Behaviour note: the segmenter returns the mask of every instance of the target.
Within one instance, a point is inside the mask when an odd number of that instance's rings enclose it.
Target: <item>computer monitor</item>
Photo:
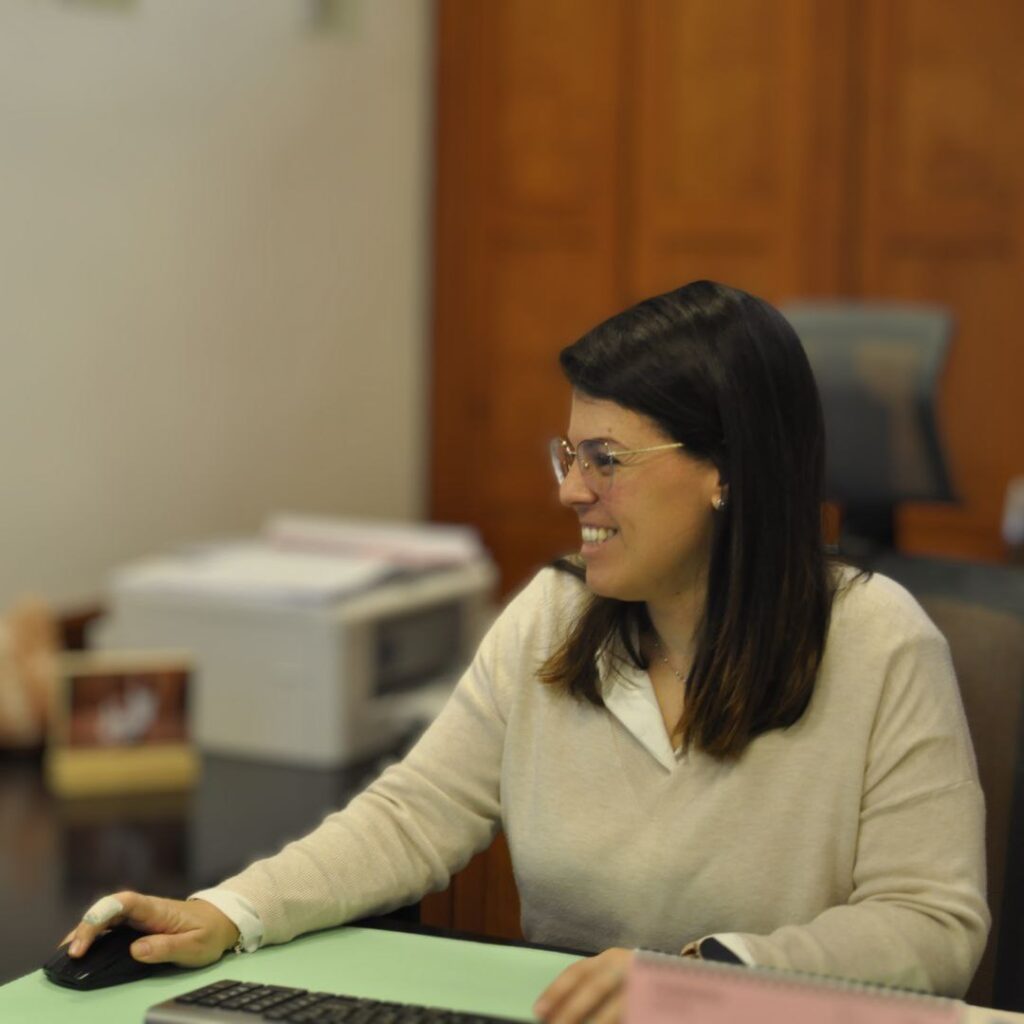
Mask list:
[[[938,307],[889,303],[837,301],[789,303],[781,309],[803,342],[820,390],[826,429],[826,497],[842,506],[841,549],[852,556],[894,546],[894,511],[904,501],[946,502],[955,500],[938,428],[936,406],[938,384],[953,329],[950,313]]]

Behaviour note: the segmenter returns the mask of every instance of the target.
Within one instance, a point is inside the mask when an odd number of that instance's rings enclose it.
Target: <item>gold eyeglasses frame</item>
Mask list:
[[[566,437],[555,437],[549,443],[549,452],[554,473],[559,486],[566,480],[574,462],[579,461],[581,471],[585,477],[592,480],[596,478],[610,482],[613,475],[615,461],[618,457],[682,448],[686,447],[682,441],[634,449],[612,449],[607,441],[588,439],[580,442],[575,449]]]

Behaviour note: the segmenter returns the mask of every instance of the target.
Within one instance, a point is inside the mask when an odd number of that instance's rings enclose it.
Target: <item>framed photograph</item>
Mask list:
[[[70,796],[163,791],[191,787],[198,776],[198,757],[190,741],[189,712],[193,667],[189,655],[179,652],[133,651],[102,651],[67,654],[61,660],[46,754],[46,775],[51,788],[61,795]]]

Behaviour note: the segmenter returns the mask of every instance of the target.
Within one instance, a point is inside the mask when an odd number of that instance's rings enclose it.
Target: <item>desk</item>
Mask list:
[[[327,812],[342,806],[381,770],[378,762],[334,770],[319,770],[204,756],[202,778],[196,790],[182,794],[66,801],[53,797],[44,786],[39,755],[0,758],[0,948],[0,984],[37,968],[87,907],[99,895],[126,887],[176,898],[212,884],[314,827]]]
[[[78,992],[54,986],[38,971],[0,988],[0,1019],[6,1024],[49,1024],[66,1021],[82,1024],[139,1024],[146,1008],[171,996],[223,978],[272,983],[472,1011],[529,1020],[534,999],[574,959],[573,955],[523,947],[473,942],[374,929],[348,927],[307,935],[283,946],[267,947],[252,955],[228,955],[211,967],[90,992]]]
[[[577,957],[570,954],[529,948],[355,927],[344,927],[301,937],[286,945],[269,947],[248,955],[228,955],[210,967],[92,992],[77,992],[52,985],[37,971],[0,988],[0,1019],[6,1024],[43,1024],[72,1021],[76,1024],[140,1024],[148,1007],[183,991],[224,978],[286,985],[444,1007],[525,1020],[532,1019],[531,1008],[536,996]],[[1024,1015],[970,1007],[965,1024],[1024,1024]]]

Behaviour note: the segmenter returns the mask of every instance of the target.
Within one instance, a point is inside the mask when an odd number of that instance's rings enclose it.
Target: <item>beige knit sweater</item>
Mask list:
[[[309,835],[222,884],[251,902],[263,921],[267,943],[410,902],[446,883],[502,827],[508,838],[521,899],[524,933],[533,941],[596,951],[613,945],[677,952],[691,939],[724,932],[740,933],[756,963],[833,974],[957,995],[966,989],[983,949],[990,919],[984,899],[983,802],[964,716],[945,641],[912,598],[884,576],[851,581],[847,572],[833,611],[826,649],[810,708],[795,726],[757,738],[737,763],[723,764],[696,752],[669,767],[659,762],[611,712],[557,693],[537,681],[534,673],[586,596],[582,582],[547,568],[514,599],[490,631],[446,708],[407,757]],[[638,685],[604,661],[601,666],[604,687]]]

